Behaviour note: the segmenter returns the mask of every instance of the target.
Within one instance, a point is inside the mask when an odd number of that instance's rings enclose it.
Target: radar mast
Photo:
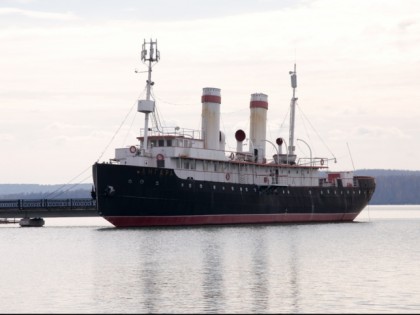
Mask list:
[[[154,100],[151,100],[151,88],[154,84],[151,78],[152,69],[153,63],[157,63],[160,58],[160,53],[157,47],[157,40],[148,42],[147,43],[145,39],[142,48],[141,55],[141,59],[143,63],[147,64],[148,68],[148,78],[146,82],[147,91],[146,94],[146,100],[138,100],[138,112],[141,112],[145,114],[144,131],[144,136],[143,143],[140,149],[141,154],[144,154],[148,149],[148,128],[149,114],[154,112],[155,108],[155,104]]]
[[[290,111],[290,123],[289,136],[288,157],[288,162],[290,163],[294,163],[296,158],[296,155],[294,154],[295,150],[294,141],[294,134],[295,116],[295,112],[296,102],[298,99],[295,95],[295,91],[297,87],[297,81],[296,64],[294,64],[294,69],[293,71],[289,71],[289,73],[291,77],[291,84],[293,91],[293,95],[291,100]]]

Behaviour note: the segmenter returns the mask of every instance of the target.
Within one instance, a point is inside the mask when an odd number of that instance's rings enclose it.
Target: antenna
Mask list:
[[[289,73],[291,77],[291,84],[293,91],[293,95],[291,100],[290,111],[290,119],[289,140],[289,147],[288,151],[289,155],[294,155],[295,148],[294,143],[294,133],[295,113],[296,100],[299,98],[295,97],[295,91],[297,87],[297,85],[296,62],[294,65],[294,69],[293,71],[289,71]]]
[[[147,85],[147,100],[150,100],[151,88],[154,84],[153,80],[151,82],[152,63],[157,63],[160,59],[160,53],[158,49],[157,48],[157,40],[154,41],[150,40],[151,41],[147,43],[145,39],[144,42],[142,46],[141,58],[142,62],[146,64],[147,61],[148,63],[148,80],[146,81]],[[149,47],[146,46],[149,45]]]
[[[148,68],[148,78],[146,82],[147,88],[146,100],[138,100],[138,112],[141,112],[145,114],[144,129],[144,137],[143,144],[141,150],[142,155],[148,148],[148,129],[149,114],[154,112],[155,108],[155,102],[151,98],[151,88],[155,83],[151,80],[152,64],[158,62],[160,58],[160,53],[157,47],[157,40],[153,41],[151,39],[147,43],[145,39],[142,46],[141,59],[143,63],[147,64]]]

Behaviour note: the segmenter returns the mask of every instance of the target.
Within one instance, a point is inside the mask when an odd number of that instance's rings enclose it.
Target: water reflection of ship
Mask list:
[[[202,287],[204,300],[203,301],[204,307],[203,312],[209,312],[214,314],[224,312],[226,311],[224,294],[225,290],[224,279],[223,274],[224,276],[223,250],[220,245],[220,241],[213,237],[218,233],[212,233],[213,229],[209,229],[210,234],[203,246],[203,268],[202,266],[203,280]]]
[[[296,243],[298,242],[297,237],[297,231],[298,227],[290,227],[291,233],[289,233],[290,237],[290,241],[288,243],[290,247],[289,254],[290,252],[290,264],[289,262],[290,270],[290,284],[291,302],[292,306],[290,309],[294,311],[289,313],[299,313],[300,309],[299,300],[299,291],[300,293],[299,284],[298,274],[299,266],[299,260],[298,247]]]
[[[216,232],[205,238],[202,267],[203,279],[202,287],[205,310],[214,313],[244,311],[242,312],[258,313],[277,312],[295,310],[291,313],[300,312],[299,249],[298,227],[288,226],[284,229],[279,230],[272,226],[260,226],[246,228],[235,228],[231,230],[228,237],[215,238]]]
[[[121,268],[120,282],[109,284],[119,288],[118,296],[138,296],[137,300],[126,301],[126,308],[142,313],[174,312],[223,313],[235,313],[239,312],[250,313],[288,312],[297,313],[301,308],[301,280],[298,275],[301,270],[300,257],[299,226],[246,226],[248,227],[208,228],[193,228],[185,230],[161,228],[151,229],[144,233],[137,231],[124,231],[124,240],[130,240],[125,245],[115,232],[108,235],[107,246],[116,248],[109,252],[109,257],[103,256],[102,252],[98,253],[100,270],[107,271],[108,260],[119,264]],[[121,251],[125,252],[132,251],[134,257],[114,259]],[[113,290],[97,288],[94,293],[102,297]]]

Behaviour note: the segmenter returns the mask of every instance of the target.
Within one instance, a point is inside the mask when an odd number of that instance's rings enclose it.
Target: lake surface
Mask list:
[[[420,206],[368,206],[353,223],[321,224],[225,226],[219,227],[116,229],[102,218],[45,218],[45,226],[40,228],[22,228],[17,224],[0,224],[0,313],[420,313]]]

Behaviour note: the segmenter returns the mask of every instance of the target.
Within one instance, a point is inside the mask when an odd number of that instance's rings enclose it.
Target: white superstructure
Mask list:
[[[291,102],[290,135],[286,152],[282,152],[282,146],[287,143],[281,137],[271,141],[266,139],[266,132],[268,104],[268,96],[263,93],[257,93],[251,94],[250,106],[250,130],[248,151],[243,151],[243,142],[246,138],[245,132],[241,129],[236,131],[235,136],[237,143],[236,150],[229,151],[225,150],[225,135],[220,129],[221,89],[212,87],[206,87],[202,89],[201,104],[202,108],[201,121],[201,130],[184,129],[179,127],[171,128],[149,125],[149,115],[155,115],[155,101],[151,99],[151,88],[154,83],[151,79],[152,64],[159,61],[160,56],[157,47],[157,42],[151,41],[143,43],[142,59],[148,66],[147,95],[145,100],[138,100],[138,111],[145,115],[144,127],[141,131],[138,139],[140,144],[116,149],[115,156],[110,163],[158,168],[163,172],[168,169],[173,169],[176,175],[184,179],[285,187],[290,186],[306,186],[333,185],[339,178],[344,185],[352,185],[351,179],[353,175],[348,172],[339,173],[323,178],[319,177],[319,169],[328,168],[328,159],[317,158],[303,159],[296,159],[294,143],[294,112],[296,101],[295,90],[297,86],[296,67],[290,72],[292,81],[293,95]],[[266,158],[266,142],[277,143],[277,152],[271,160]]]

